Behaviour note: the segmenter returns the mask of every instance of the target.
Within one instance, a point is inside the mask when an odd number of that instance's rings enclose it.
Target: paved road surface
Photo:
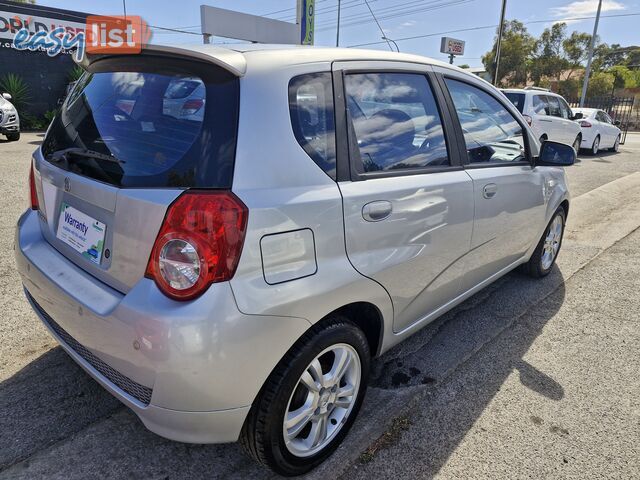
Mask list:
[[[566,238],[558,267],[540,283],[516,273],[509,274],[383,356],[376,364],[364,408],[346,444],[309,478],[338,477],[495,477],[596,477],[627,478],[640,476],[638,444],[640,419],[638,373],[640,243],[640,193],[640,135],[631,135],[618,155],[583,156],[568,172],[573,198]],[[140,422],[79,369],[54,342],[27,306],[14,268],[12,247],[14,222],[26,204],[29,155],[41,138],[27,133],[19,143],[0,143],[0,313],[0,478],[269,478],[268,474],[250,462],[236,445],[208,446],[173,443],[146,431]]]

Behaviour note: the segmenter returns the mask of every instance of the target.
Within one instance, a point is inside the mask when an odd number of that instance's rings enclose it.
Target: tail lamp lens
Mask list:
[[[227,191],[186,191],[169,208],[154,245],[147,268],[146,276],[153,279],[164,294],[176,300],[190,300],[200,295],[213,283],[226,281],[232,278],[236,270],[244,242],[248,213],[246,206],[232,193]]]
[[[524,117],[526,121],[529,126],[532,126],[532,117],[531,117],[527,115],[523,115],[523,117]]]
[[[581,121],[580,124],[581,127],[588,128],[592,127],[592,124],[590,122],[586,121]]]
[[[39,210],[39,205],[35,181],[35,176],[33,162],[30,169],[29,178],[29,182],[30,202],[30,206],[32,210]]]

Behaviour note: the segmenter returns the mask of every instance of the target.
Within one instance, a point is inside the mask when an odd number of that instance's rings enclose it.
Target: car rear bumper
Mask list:
[[[292,344],[310,326],[306,319],[243,314],[238,310],[228,282],[214,285],[201,297],[190,302],[175,302],[161,294],[151,279],[142,279],[124,296],[88,274],[60,254],[42,237],[37,211],[28,211],[19,219],[15,242],[16,261],[28,300],[44,324],[72,358],[107,390],[135,412],[151,431],[174,440],[198,443],[217,443],[237,440],[245,418],[256,395],[273,368]]]

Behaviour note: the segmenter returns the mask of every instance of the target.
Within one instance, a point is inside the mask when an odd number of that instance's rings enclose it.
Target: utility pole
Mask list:
[[[341,8],[341,0],[338,0],[337,20],[337,24],[336,41],[336,47],[339,47],[340,24]]]
[[[591,68],[593,54],[594,50],[598,27],[601,11],[602,4],[602,0],[599,1],[592,38],[590,44],[588,57],[581,97],[580,102],[580,109],[584,106],[585,101],[588,87]]]
[[[502,0],[502,4],[500,21],[496,49],[496,53],[494,63],[495,66],[494,71],[493,85],[497,86],[498,80],[498,75],[500,59],[502,38],[503,37],[505,16],[506,10],[506,6],[507,0]]]

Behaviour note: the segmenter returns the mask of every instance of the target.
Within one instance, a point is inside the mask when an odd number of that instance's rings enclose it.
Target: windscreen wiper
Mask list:
[[[117,158],[111,154],[105,154],[84,148],[78,147],[71,147],[53,152],[49,157],[48,160],[58,163],[62,160],[68,160],[68,156],[73,156],[96,159],[119,164],[124,164],[126,162]]]

